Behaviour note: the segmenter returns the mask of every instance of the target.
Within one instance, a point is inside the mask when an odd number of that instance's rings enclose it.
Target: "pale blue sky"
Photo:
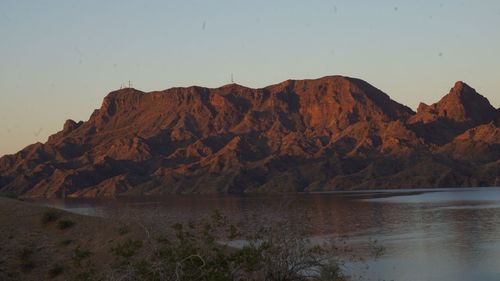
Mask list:
[[[394,99],[415,109],[419,101],[434,103],[450,89],[455,81],[462,80],[474,87],[496,107],[500,107],[500,1],[448,1],[300,1],[296,0],[280,1],[217,0],[191,1],[187,0],[171,1],[74,1],[66,0],[38,1],[0,0],[0,154],[13,153],[33,142],[46,140],[49,135],[59,130],[66,119],[87,120],[93,110],[99,107],[105,94],[130,80],[136,88],[146,91],[166,89],[175,86],[197,85],[215,87],[229,83],[232,72],[238,84],[254,87],[261,87],[291,78],[299,79],[338,74],[361,78],[386,92]]]

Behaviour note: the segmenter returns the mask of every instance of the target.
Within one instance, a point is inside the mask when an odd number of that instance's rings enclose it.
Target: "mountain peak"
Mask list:
[[[460,81],[456,81],[453,88],[462,88],[466,87],[470,88],[470,86],[466,83],[464,81],[458,80]]]
[[[474,96],[478,96],[482,97],[481,95],[476,92],[474,88],[470,87],[469,85],[462,81],[457,81],[454,85],[452,89],[450,90],[449,95],[463,97],[469,96],[473,97]]]
[[[463,81],[457,81],[447,94],[440,101],[429,106],[422,104],[418,107],[417,115],[412,118],[414,123],[419,121],[428,122],[433,121],[439,118],[447,119],[459,123],[480,124],[487,123],[493,120],[495,116],[495,108],[489,103],[488,99],[477,93],[475,89],[471,87]]]
[[[438,112],[447,117],[456,121],[463,122],[471,122],[475,124],[486,123],[492,120],[495,114],[495,108],[489,103],[488,99],[477,93],[475,89],[471,87],[462,81],[458,81],[446,96],[441,99],[436,106]]]

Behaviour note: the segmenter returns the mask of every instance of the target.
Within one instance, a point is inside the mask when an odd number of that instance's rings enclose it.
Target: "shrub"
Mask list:
[[[124,224],[122,224],[117,228],[117,232],[121,235],[124,235],[130,232],[130,230],[128,226]]]
[[[75,225],[75,222],[70,220],[60,220],[58,223],[58,228],[62,230],[65,229],[69,228]]]
[[[53,209],[48,209],[50,210],[45,211],[42,216],[41,221],[44,225],[57,220],[61,217],[61,212],[57,210]]]
[[[138,250],[142,247],[143,243],[143,242],[139,240],[135,240],[129,239],[122,243],[119,243],[115,246],[111,248],[111,253],[117,257],[121,257],[126,259],[131,257],[135,255]]]
[[[203,281],[216,280],[224,281],[237,280],[300,281],[310,280],[321,281],[345,281],[349,279],[343,273],[343,268],[336,258],[339,253],[337,248],[326,242],[321,245],[313,245],[308,238],[307,228],[296,222],[290,221],[274,224],[253,224],[264,226],[246,236],[241,235],[247,231],[241,231],[238,226],[229,223],[227,219],[216,212],[210,219],[195,223],[178,224],[172,225],[172,230],[150,239],[144,241],[151,251],[143,251],[140,256],[136,254],[138,249],[142,246],[142,242],[137,240],[128,240],[113,247],[112,251],[115,256],[119,257],[119,262],[111,275],[115,278],[121,275],[127,280],[174,280],[178,281],[199,280]],[[232,247],[228,241],[247,241],[239,247]]]
[[[81,249],[81,247],[79,244],[75,249],[73,253],[72,259],[74,264],[76,267],[80,267],[83,261],[91,256],[92,253],[90,251]]]
[[[31,271],[35,266],[35,264],[33,260],[32,259],[32,255],[34,254],[34,250],[30,248],[24,248],[19,251],[18,256],[20,263],[22,272],[23,271]]]
[[[318,280],[323,281],[345,281],[349,279],[345,276],[343,271],[341,267],[337,264],[331,264],[321,268]]]
[[[74,250],[72,259],[73,261],[73,267],[71,273],[72,277],[70,280],[80,281],[84,281],[103,280],[96,277],[96,270],[94,264],[90,258],[93,253],[88,250],[82,249],[79,244]]]

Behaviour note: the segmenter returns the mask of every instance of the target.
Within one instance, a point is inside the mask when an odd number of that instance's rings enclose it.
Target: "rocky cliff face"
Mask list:
[[[0,192],[32,197],[88,197],[177,193],[291,192],[347,189],[476,186],[493,185],[500,172],[500,134],[497,119],[499,115],[486,99],[461,81],[439,102],[429,106],[422,104],[416,112],[392,100],[386,94],[362,80],[338,76],[332,76],[314,80],[290,80],[261,89],[253,89],[234,84],[215,89],[198,87],[174,88],[165,91],[145,93],[134,89],[121,89],[106,96],[100,109],[96,110],[86,122],[66,121],[63,130],[51,136],[45,144],[33,144],[15,154],[0,158]]]

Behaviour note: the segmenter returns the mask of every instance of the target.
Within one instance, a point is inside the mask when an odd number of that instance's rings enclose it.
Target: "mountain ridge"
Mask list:
[[[17,153],[0,157],[0,193],[12,193],[27,197],[87,197],[189,193],[303,192],[345,189],[472,186],[493,185],[500,172],[498,129],[500,114],[486,99],[461,80],[439,101],[431,105],[422,104],[416,112],[392,99],[381,90],[360,79],[341,76],[327,76],[318,79],[290,80],[258,89],[232,84],[216,88],[193,86],[146,93],[132,88],[127,88],[111,92],[103,100],[101,107],[93,112],[87,122],[67,120],[62,130],[50,136],[47,142],[30,145]]]

